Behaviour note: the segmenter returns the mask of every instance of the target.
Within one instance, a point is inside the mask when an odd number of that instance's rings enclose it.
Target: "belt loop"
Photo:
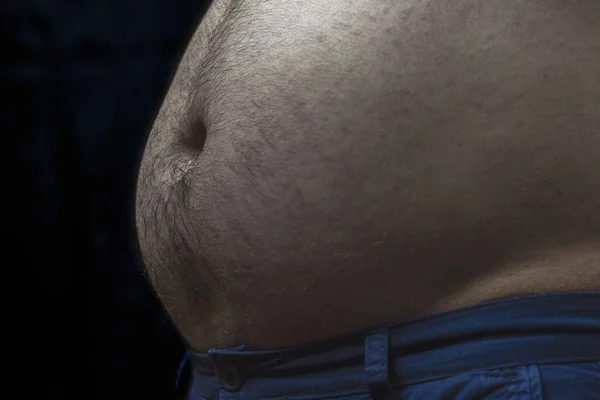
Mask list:
[[[391,386],[389,380],[389,334],[388,327],[371,332],[366,338],[365,343],[365,367],[366,383],[372,400],[382,400],[391,398]]]
[[[176,377],[175,388],[177,395],[177,399],[184,399],[187,392],[191,383],[191,357],[190,353],[186,351],[182,360],[178,368]]]
[[[245,378],[242,374],[241,367],[242,367],[241,362],[242,360],[239,353],[245,351],[245,346],[241,346],[233,349],[223,350],[210,349],[208,353],[213,363],[215,376],[222,384],[224,389],[228,391],[233,392],[240,390],[244,383]]]

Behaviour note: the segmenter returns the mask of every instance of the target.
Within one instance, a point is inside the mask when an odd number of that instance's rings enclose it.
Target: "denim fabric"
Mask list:
[[[531,296],[494,302],[450,312],[357,335],[352,335],[307,346],[277,351],[250,351],[244,346],[231,349],[212,350],[205,354],[189,352],[184,362],[180,385],[191,400],[206,399],[336,399],[340,400],[377,399],[600,399],[600,293],[581,293]]]

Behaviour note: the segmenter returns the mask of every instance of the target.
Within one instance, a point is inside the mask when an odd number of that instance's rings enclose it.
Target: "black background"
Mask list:
[[[70,1],[0,0],[0,49],[2,56],[0,75],[1,114],[0,125],[6,155],[15,155],[4,169],[5,231],[11,242],[5,257],[5,291],[13,289],[20,307],[11,326],[26,343],[16,346],[23,358],[17,372],[28,380],[15,398],[174,399],[175,372],[184,350],[145,280],[135,236],[133,212],[136,175],[146,137],[186,43],[206,9],[208,0],[90,0]],[[19,272],[20,278],[6,278],[13,271]]]

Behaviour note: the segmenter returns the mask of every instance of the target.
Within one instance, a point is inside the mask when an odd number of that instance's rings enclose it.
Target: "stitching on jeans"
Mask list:
[[[527,367],[527,373],[529,385],[530,396],[532,400],[543,400],[543,392],[541,382],[539,367],[536,365],[532,365]]]

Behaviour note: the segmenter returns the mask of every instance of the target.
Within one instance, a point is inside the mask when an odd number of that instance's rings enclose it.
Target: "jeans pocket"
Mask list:
[[[434,400],[507,400],[542,400],[540,379],[535,367],[524,366],[489,370],[481,370],[463,373],[443,379],[408,386],[403,388],[393,396],[393,399],[419,400],[423,399]]]

